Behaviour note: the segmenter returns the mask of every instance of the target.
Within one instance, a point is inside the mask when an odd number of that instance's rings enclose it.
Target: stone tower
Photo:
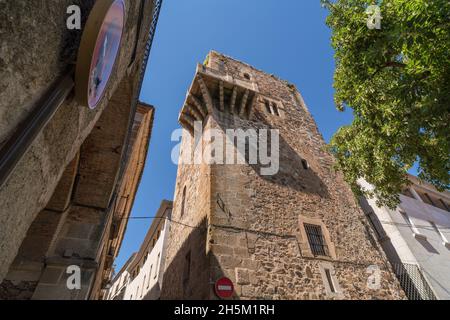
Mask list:
[[[243,63],[212,51],[203,65],[199,65],[180,114],[179,120],[184,129],[180,146],[180,156],[174,200],[173,221],[170,232],[161,299],[215,299],[214,282],[221,277],[228,277],[234,284],[233,299],[398,299],[404,297],[397,280],[379,246],[368,222],[341,175],[332,169],[333,157],[324,150],[325,143],[295,86]],[[238,139],[224,139],[223,143],[246,161],[221,161],[228,148],[207,147],[220,140],[217,132],[231,132],[248,134],[245,147],[240,149]],[[266,145],[274,163],[263,162],[259,153],[256,164],[251,153]],[[182,159],[199,157],[203,160],[190,163]]]

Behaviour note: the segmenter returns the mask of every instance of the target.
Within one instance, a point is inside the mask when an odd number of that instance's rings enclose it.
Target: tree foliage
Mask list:
[[[330,142],[330,149],[337,159],[337,165],[356,192],[356,180],[362,176],[375,187],[374,191],[364,193],[380,198],[379,203],[394,208],[398,203],[400,190],[408,183],[406,172],[416,163],[419,169],[418,177],[423,181],[431,183],[440,190],[449,189],[450,152],[449,115],[450,101],[450,0],[389,0],[377,1],[347,0],[321,1],[329,10],[327,24],[332,30],[332,45],[335,51],[336,68],[334,77],[335,103],[339,110],[349,107],[353,110],[354,118],[352,124],[339,129]],[[379,5],[382,17],[380,29],[369,29],[366,23],[368,16],[365,12],[368,5]]]

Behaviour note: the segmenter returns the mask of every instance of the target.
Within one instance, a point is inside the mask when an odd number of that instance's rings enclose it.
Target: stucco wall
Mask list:
[[[145,263],[141,266],[139,274],[127,285],[123,300],[141,300],[145,298],[147,299],[156,300],[159,296],[162,280],[163,282],[163,268],[162,268],[164,261],[164,247],[167,231],[169,225],[167,221],[163,223],[164,227],[161,231],[160,237],[156,242],[154,247],[150,251]]]
[[[414,198],[400,194],[400,204],[396,210],[392,210],[385,207],[378,207],[374,198],[367,200],[366,212],[373,211],[387,237],[384,246],[389,259],[394,263],[400,262],[419,266],[424,276],[438,299],[450,299],[450,246],[446,246],[441,237],[430,222],[433,222],[446,239],[450,242],[450,212],[423,202],[420,198]],[[439,193],[430,186],[413,184],[412,188],[427,188],[428,192],[448,202],[450,198],[443,193]],[[363,180],[358,182],[363,188],[371,190],[372,186]],[[406,213],[412,223],[410,226],[400,212]]]

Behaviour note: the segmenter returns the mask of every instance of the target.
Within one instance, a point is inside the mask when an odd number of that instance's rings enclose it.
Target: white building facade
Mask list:
[[[362,207],[374,227],[379,241],[390,261],[409,299],[450,299],[450,195],[449,191],[439,192],[431,185],[419,182],[416,177],[410,176],[411,185],[404,190],[400,196],[400,203],[396,210],[391,210],[386,207],[378,207],[374,198],[361,200]],[[373,187],[365,181],[360,179],[359,184],[363,189],[369,190]]]
[[[108,300],[155,300],[159,299],[163,279],[165,255],[172,209],[172,201],[163,200],[142,244],[139,251],[133,254],[124,266],[112,281],[107,297]]]

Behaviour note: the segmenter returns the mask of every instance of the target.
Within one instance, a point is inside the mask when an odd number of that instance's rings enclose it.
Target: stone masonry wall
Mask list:
[[[46,126],[36,138],[28,151],[19,162],[9,179],[0,189],[0,279],[1,283],[18,251],[28,229],[38,213],[43,209],[49,200],[68,163],[72,160],[91,131],[122,80],[129,74],[138,74],[143,54],[151,19],[144,19],[139,40],[136,59],[132,61],[133,52],[137,29],[136,23],[139,19],[140,3],[136,1],[127,1],[127,18],[120,51],[115,71],[112,75],[104,97],[95,110],[78,105],[73,95],[69,96]],[[73,4],[79,4],[82,12],[82,20],[84,24],[95,0],[77,1],[62,0],[58,1],[4,1],[0,3],[0,34],[2,41],[0,53],[0,139],[1,146],[21,121],[23,121],[32,109],[39,106],[37,102],[57,79],[75,62],[81,34],[81,30],[70,30],[66,29],[67,7]],[[145,7],[145,16],[150,17],[153,6],[149,1]]]
[[[217,280],[221,272],[231,278],[236,285],[235,298],[271,298],[292,299],[315,298],[372,299],[397,299],[403,295],[386,259],[375,239],[362,211],[358,206],[349,187],[344,182],[341,174],[332,170],[333,158],[325,149],[325,143],[296,89],[286,82],[239,62],[214,53],[210,54],[210,66],[220,65],[234,78],[241,78],[245,72],[257,83],[259,94],[282,104],[281,116],[271,115],[265,109],[264,103],[258,103],[252,122],[229,114],[225,115],[216,110],[211,126],[223,129],[230,128],[274,128],[280,131],[280,171],[272,176],[262,176],[258,165],[213,165],[211,171],[213,208],[211,213],[212,253],[218,263],[211,266]],[[312,218],[319,218],[327,228],[336,251],[336,258],[324,261],[303,256],[298,241],[298,235],[300,231],[299,215]],[[332,264],[341,294],[334,296],[327,295],[319,267],[321,263]],[[381,287],[375,290],[367,288],[368,273],[366,268],[376,264],[381,270]],[[302,160],[306,160],[309,168],[303,169]]]
[[[209,169],[208,165],[184,164],[179,164],[174,199],[174,204],[169,233],[169,240],[167,244],[164,277],[161,293],[161,299],[181,299],[185,298],[196,299],[207,299],[209,294],[209,256],[206,250],[207,228],[207,220],[210,209],[210,184]],[[180,150],[186,153],[189,145],[193,145],[190,134],[184,129]],[[183,190],[186,186],[185,204],[183,209]],[[191,266],[187,267],[187,257],[190,253]],[[185,155],[180,154],[180,158]]]
[[[251,79],[257,86],[260,97],[252,118],[248,120],[221,111],[216,106],[205,122],[204,127],[223,130],[231,128],[274,128],[280,131],[280,169],[277,174],[270,176],[261,175],[261,165],[240,164],[230,165],[217,164],[209,165],[209,180],[201,176],[199,172],[208,170],[197,166],[179,166],[174,206],[174,220],[179,217],[181,187],[189,180],[192,186],[202,186],[187,192],[189,218],[197,222],[207,216],[208,233],[206,243],[210,276],[210,283],[196,283],[200,287],[209,286],[209,299],[216,299],[213,284],[221,276],[228,276],[235,285],[234,299],[400,299],[404,295],[362,211],[358,206],[349,187],[345,183],[341,174],[332,170],[333,158],[325,149],[325,143],[296,88],[287,82],[215,52],[210,52],[207,66],[237,79]],[[301,240],[299,217],[318,219],[324,224],[334,245],[335,257],[314,258],[305,253],[305,245]],[[172,257],[187,236],[187,228],[173,228],[169,244]],[[367,284],[373,264],[381,271],[380,286],[372,290]],[[280,106],[279,116],[268,113],[263,102],[265,98],[275,101]],[[184,291],[180,283],[168,297],[195,297]],[[323,269],[331,270],[336,293],[331,292]],[[202,232],[190,239],[190,251],[195,249],[192,245],[204,241]],[[183,270],[184,259],[177,262],[176,270]],[[219,103],[217,97],[213,97],[215,106]],[[307,161],[308,169],[303,167]],[[182,150],[186,143],[183,139]]]

